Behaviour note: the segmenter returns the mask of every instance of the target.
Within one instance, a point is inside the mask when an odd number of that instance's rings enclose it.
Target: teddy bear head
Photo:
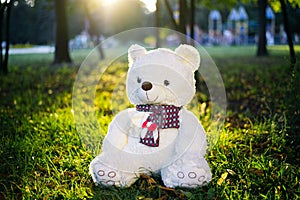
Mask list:
[[[128,51],[129,69],[127,74],[126,87],[128,97],[131,103],[136,105],[143,104],[165,104],[177,106],[183,106],[189,104],[195,93],[195,84],[194,73],[198,68],[200,64],[200,56],[198,52],[194,47],[187,45],[181,45],[173,51],[165,48],[160,48],[148,51],[143,47],[139,45],[132,45]]]

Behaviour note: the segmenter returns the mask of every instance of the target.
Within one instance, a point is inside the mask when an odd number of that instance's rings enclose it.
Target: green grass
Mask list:
[[[286,46],[275,46],[269,47],[271,56],[267,58],[255,58],[255,47],[246,47],[210,47],[206,50],[212,55],[219,68],[225,84],[228,101],[228,111],[224,128],[218,142],[207,154],[207,159],[212,169],[213,175],[213,181],[206,186],[196,189],[187,189],[183,188],[169,189],[164,187],[158,175],[141,177],[132,187],[124,189],[115,187],[101,188],[94,185],[88,173],[88,166],[93,157],[81,142],[77,134],[72,113],[72,89],[78,67],[69,66],[55,67],[49,65],[54,55],[15,55],[10,58],[9,74],[0,78],[0,136],[2,141],[0,145],[0,199],[156,199],[300,199],[299,139],[291,128],[290,118],[300,116],[288,110],[295,101],[289,101],[289,91],[290,77],[288,61],[288,52]],[[113,87],[126,72],[126,63],[113,63],[113,67],[121,70],[111,70],[106,72],[97,88],[95,103],[97,117],[102,127],[106,128],[112,117],[110,98]],[[204,93],[200,95],[200,100],[206,103],[200,119],[207,129],[211,105],[207,96],[204,82],[200,88]],[[80,64],[88,51],[76,51],[71,54],[76,62]],[[296,47],[298,60],[300,49]],[[295,80],[299,80],[299,74],[296,74]]]

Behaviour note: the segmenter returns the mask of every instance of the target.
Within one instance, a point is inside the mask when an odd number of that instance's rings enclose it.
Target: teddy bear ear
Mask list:
[[[199,53],[197,49],[189,45],[184,44],[182,45],[181,45],[175,49],[175,53],[178,55],[179,55],[190,62],[193,68],[193,71],[195,71],[199,68],[200,62],[200,57]]]
[[[131,67],[131,66],[135,60],[145,54],[146,54],[147,50],[143,47],[139,45],[135,44],[133,46],[132,44],[128,50],[128,55],[129,67]]]

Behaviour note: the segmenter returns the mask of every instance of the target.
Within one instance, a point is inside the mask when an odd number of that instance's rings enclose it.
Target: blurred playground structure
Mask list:
[[[214,9],[209,11],[207,18],[207,22],[208,26],[206,31],[200,28],[198,24],[194,23],[194,40],[201,44],[206,46],[219,45],[250,45],[256,44],[258,39],[257,36],[258,22],[250,19],[244,6],[242,5],[236,8],[232,8],[227,17],[224,20],[219,10]],[[286,34],[282,24],[277,25],[279,28],[279,32],[275,33],[275,15],[271,7],[267,5],[266,12],[266,17],[267,21],[266,32],[267,45],[282,44],[286,44],[287,42]],[[88,48],[93,46],[92,40],[88,32],[88,27],[86,26],[84,30],[77,36],[70,40],[70,49]],[[159,39],[171,46],[179,44],[179,37],[173,34],[172,35],[164,34],[160,34]],[[154,45],[157,36],[153,35],[146,38],[145,44]],[[190,24],[186,24],[187,43],[190,39]],[[179,20],[177,7],[173,12],[175,20]],[[119,41],[114,41],[106,47],[112,47],[117,45]],[[295,43],[299,43],[299,38],[296,33],[294,36]],[[101,35],[98,41],[102,41],[105,39],[103,35]],[[249,33],[249,29],[252,29],[252,34]],[[253,35],[253,29],[255,33]]]

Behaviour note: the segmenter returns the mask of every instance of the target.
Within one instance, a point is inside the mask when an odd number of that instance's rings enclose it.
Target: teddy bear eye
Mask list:
[[[141,83],[141,78],[139,77],[137,77],[137,83]]]
[[[171,83],[167,80],[164,80],[164,85],[167,86]]]

